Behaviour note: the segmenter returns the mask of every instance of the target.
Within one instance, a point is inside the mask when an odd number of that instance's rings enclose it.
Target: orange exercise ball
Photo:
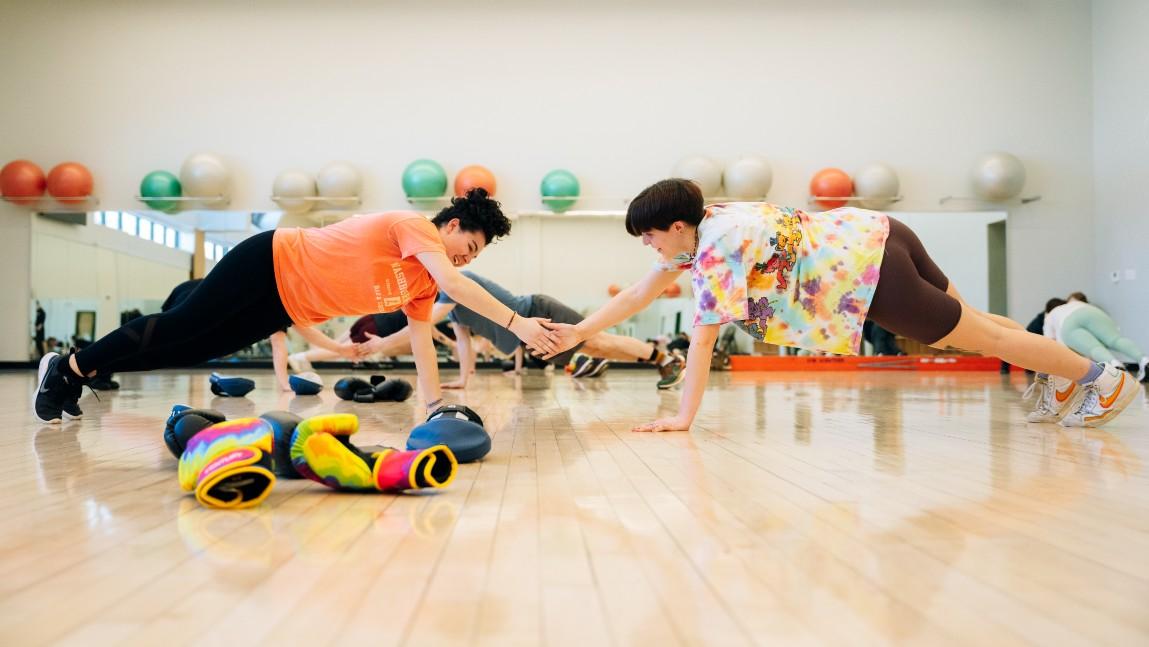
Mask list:
[[[34,204],[44,193],[47,187],[45,175],[41,168],[33,162],[26,160],[15,160],[5,165],[0,171],[0,195],[19,205],[27,205]]]
[[[849,175],[841,169],[833,168],[827,168],[819,171],[814,175],[810,183],[810,195],[822,198],[851,197],[853,193],[853,183]],[[844,200],[828,200],[820,199],[815,202],[824,209],[832,209],[842,207],[848,203]]]
[[[463,197],[472,188],[481,187],[485,189],[490,196],[494,196],[496,192],[496,178],[490,170],[480,165],[470,165],[461,169],[456,176],[454,184],[454,192],[456,196]]]
[[[617,296],[621,292],[623,288],[617,284],[611,284],[608,288],[608,294],[612,297]]]
[[[68,204],[83,203],[91,193],[93,188],[93,178],[90,172],[84,165],[74,162],[64,162],[52,168],[47,177],[47,191],[60,202]]]
[[[677,283],[673,283],[664,290],[663,295],[669,298],[676,298],[681,296],[682,292],[682,287]]]

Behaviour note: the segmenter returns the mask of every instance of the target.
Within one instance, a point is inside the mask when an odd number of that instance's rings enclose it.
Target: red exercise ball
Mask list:
[[[456,196],[463,197],[471,188],[480,187],[485,189],[490,196],[494,196],[496,191],[496,180],[494,174],[488,169],[480,165],[470,165],[461,169],[456,176],[454,184],[454,192]]]
[[[827,168],[819,171],[814,175],[810,183],[810,195],[818,197],[851,197],[853,193],[853,182],[849,175],[840,169],[834,168]],[[847,200],[819,200],[815,203],[826,209],[833,209],[847,205]]]
[[[74,162],[64,162],[52,168],[47,177],[47,191],[61,203],[84,203],[93,190],[93,178],[90,172],[84,165]]]
[[[5,165],[0,171],[0,195],[19,205],[30,205],[35,203],[44,193],[46,189],[46,178],[41,168],[33,162],[26,160],[15,160]]]
[[[612,297],[617,296],[621,292],[623,288],[617,284],[611,284],[608,288],[608,294]]]

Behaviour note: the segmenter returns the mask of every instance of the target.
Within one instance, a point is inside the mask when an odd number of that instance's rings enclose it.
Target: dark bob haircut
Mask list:
[[[1055,308],[1067,303],[1066,300],[1059,298],[1051,298],[1045,305],[1045,313],[1047,314]]]
[[[637,195],[628,206],[625,223],[627,232],[636,237],[652,229],[667,231],[675,221],[680,221],[696,226],[700,223],[704,215],[703,197],[699,186],[691,180],[673,178],[660,181],[646,188]]]

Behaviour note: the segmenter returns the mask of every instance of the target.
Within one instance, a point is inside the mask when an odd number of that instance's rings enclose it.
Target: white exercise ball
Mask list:
[[[990,201],[1004,201],[1018,196],[1023,189],[1026,177],[1024,165],[1016,156],[1005,152],[993,152],[981,156],[975,163],[972,173],[973,189],[977,196]]]
[[[691,180],[699,186],[703,196],[715,196],[720,195],[722,180],[722,170],[714,161],[706,157],[694,156],[681,160],[675,167],[673,173],[675,177]]]
[[[286,212],[300,213],[308,211],[313,207],[315,201],[303,199],[316,196],[317,192],[316,180],[309,173],[299,170],[288,170],[278,174],[273,183],[273,199],[280,208]]]
[[[741,200],[762,200],[768,193],[772,184],[772,169],[770,165],[765,159],[758,157],[742,157],[732,162],[726,166],[722,179],[727,196]]]
[[[348,162],[334,162],[327,165],[320,170],[316,179],[317,190],[320,197],[331,198],[359,198],[362,187],[362,177],[356,168]],[[355,202],[350,200],[334,200],[326,203],[329,207],[337,209],[355,206]]]
[[[187,158],[181,166],[180,179],[184,196],[196,198],[204,198],[201,204],[205,206],[219,205],[227,202],[230,195],[230,173],[225,163],[218,156],[208,153],[197,153]]]
[[[894,198],[898,195],[900,184],[896,171],[890,165],[880,162],[872,162],[863,165],[856,173],[853,178],[855,195],[861,199],[858,204],[863,208],[870,209],[882,209],[892,204]]]

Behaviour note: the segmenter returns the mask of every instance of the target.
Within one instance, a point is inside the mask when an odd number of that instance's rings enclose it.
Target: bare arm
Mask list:
[[[681,396],[678,415],[672,418],[666,418],[634,427],[631,431],[665,431],[688,430],[701,404],[708,380],[713,350],[721,324],[696,326],[688,352],[686,375]]]
[[[515,312],[492,296],[477,283],[460,273],[451,263],[444,253],[436,251],[418,253],[417,257],[435,279],[440,289],[447,293],[453,300],[495,323],[507,328],[529,346],[549,353],[553,351],[557,339],[552,339],[550,332],[535,320],[519,316]]]
[[[452,339],[437,328],[433,326],[432,331],[433,340],[451,349],[455,349],[457,344],[455,340]]]
[[[549,359],[600,332],[627,319],[646,307],[677,279],[682,271],[664,271],[655,269],[648,273],[641,281],[624,289],[601,308],[576,325],[558,324],[547,324],[559,337],[559,347],[555,352],[545,355],[543,359]]]
[[[361,357],[374,354],[389,355],[398,355],[410,352],[411,345],[410,326],[406,326],[392,334],[382,337],[368,334],[368,341],[363,343],[360,352]],[[430,323],[433,325],[446,318],[454,307],[454,303],[436,303],[433,307]]]
[[[273,368],[276,379],[281,391],[291,391],[287,366],[287,356],[286,333],[281,330],[272,334],[269,339],[272,351]]]
[[[433,325],[427,321],[409,320],[409,326],[411,337],[411,343],[417,371],[417,382],[425,404],[438,406],[442,399],[439,381],[439,375],[437,361],[437,355],[434,349],[431,332]]]
[[[358,355],[358,345],[351,342],[340,343],[332,339],[319,330],[313,327],[296,326],[295,329],[310,345],[337,353],[341,356],[350,359],[356,359]]]
[[[459,361],[459,378],[451,383],[443,383],[442,387],[446,389],[459,388],[465,388],[470,375],[474,370],[475,358],[470,329],[455,322],[453,326],[456,337]]]

